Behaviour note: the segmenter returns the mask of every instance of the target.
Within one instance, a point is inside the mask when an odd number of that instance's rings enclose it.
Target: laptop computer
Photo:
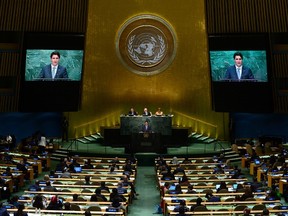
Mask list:
[[[118,209],[117,208],[109,207],[106,209],[106,212],[118,212]]]
[[[76,173],[81,173],[82,171],[82,167],[74,167]]]
[[[233,190],[237,190],[238,184],[236,183],[232,185],[233,189]]]
[[[255,165],[260,165],[261,163],[261,161],[257,159],[254,160]]]

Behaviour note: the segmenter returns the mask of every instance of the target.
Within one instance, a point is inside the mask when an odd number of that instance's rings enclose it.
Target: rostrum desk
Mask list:
[[[161,141],[162,136],[170,136],[172,132],[172,116],[126,116],[122,115],[124,116],[120,116],[120,131],[121,135],[130,135],[131,139],[130,146],[127,146],[126,151],[128,153],[147,152],[166,153],[166,148]],[[151,127],[152,131],[151,133],[145,133],[141,132],[144,121],[148,121]]]

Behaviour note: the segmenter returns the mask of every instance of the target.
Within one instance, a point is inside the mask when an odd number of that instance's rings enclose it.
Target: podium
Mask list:
[[[125,148],[125,152],[128,153],[132,154],[142,152],[151,152],[155,153],[162,154],[167,152],[167,148],[161,143],[161,139],[162,137],[161,133],[145,133],[141,132],[139,133],[135,133],[131,134],[131,139],[130,146]]]

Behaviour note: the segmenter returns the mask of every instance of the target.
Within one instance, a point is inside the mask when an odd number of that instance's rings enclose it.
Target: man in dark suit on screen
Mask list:
[[[50,54],[51,64],[44,66],[41,71],[39,75],[39,78],[57,79],[62,78],[68,78],[68,74],[66,68],[60,65],[59,66],[60,57],[60,53],[56,51],[55,51]]]
[[[235,64],[232,66],[231,66],[226,70],[225,77],[224,79],[231,80],[255,79],[253,74],[250,68],[245,66],[242,64],[243,60],[243,56],[242,53],[238,52],[235,52],[233,56]]]

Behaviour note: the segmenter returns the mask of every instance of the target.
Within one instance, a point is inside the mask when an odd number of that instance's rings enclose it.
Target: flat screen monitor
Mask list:
[[[19,111],[26,112],[60,112],[77,111],[80,109],[82,88],[82,79],[84,71],[83,63],[85,58],[84,44],[85,38],[84,34],[64,33],[28,32],[24,34],[23,41],[22,58],[21,71],[22,75],[20,96]]]
[[[59,49],[61,50],[47,49],[26,49],[25,74],[25,81],[80,81],[82,78],[82,70],[84,50],[67,50]],[[54,77],[53,70],[53,63],[56,65],[57,62],[57,70]]]
[[[224,82],[268,82],[267,69],[267,50],[254,50],[220,50],[210,51],[209,56],[210,54],[211,76],[213,82],[217,81]],[[239,77],[236,70],[237,66],[235,63],[235,61],[240,65],[241,73]]]
[[[270,59],[270,39],[268,34],[263,33],[259,34],[222,34],[210,35],[208,36],[209,48],[209,58],[211,85],[212,101],[212,110],[219,112],[237,112],[262,113],[273,112],[272,86],[270,79],[271,74]]]

